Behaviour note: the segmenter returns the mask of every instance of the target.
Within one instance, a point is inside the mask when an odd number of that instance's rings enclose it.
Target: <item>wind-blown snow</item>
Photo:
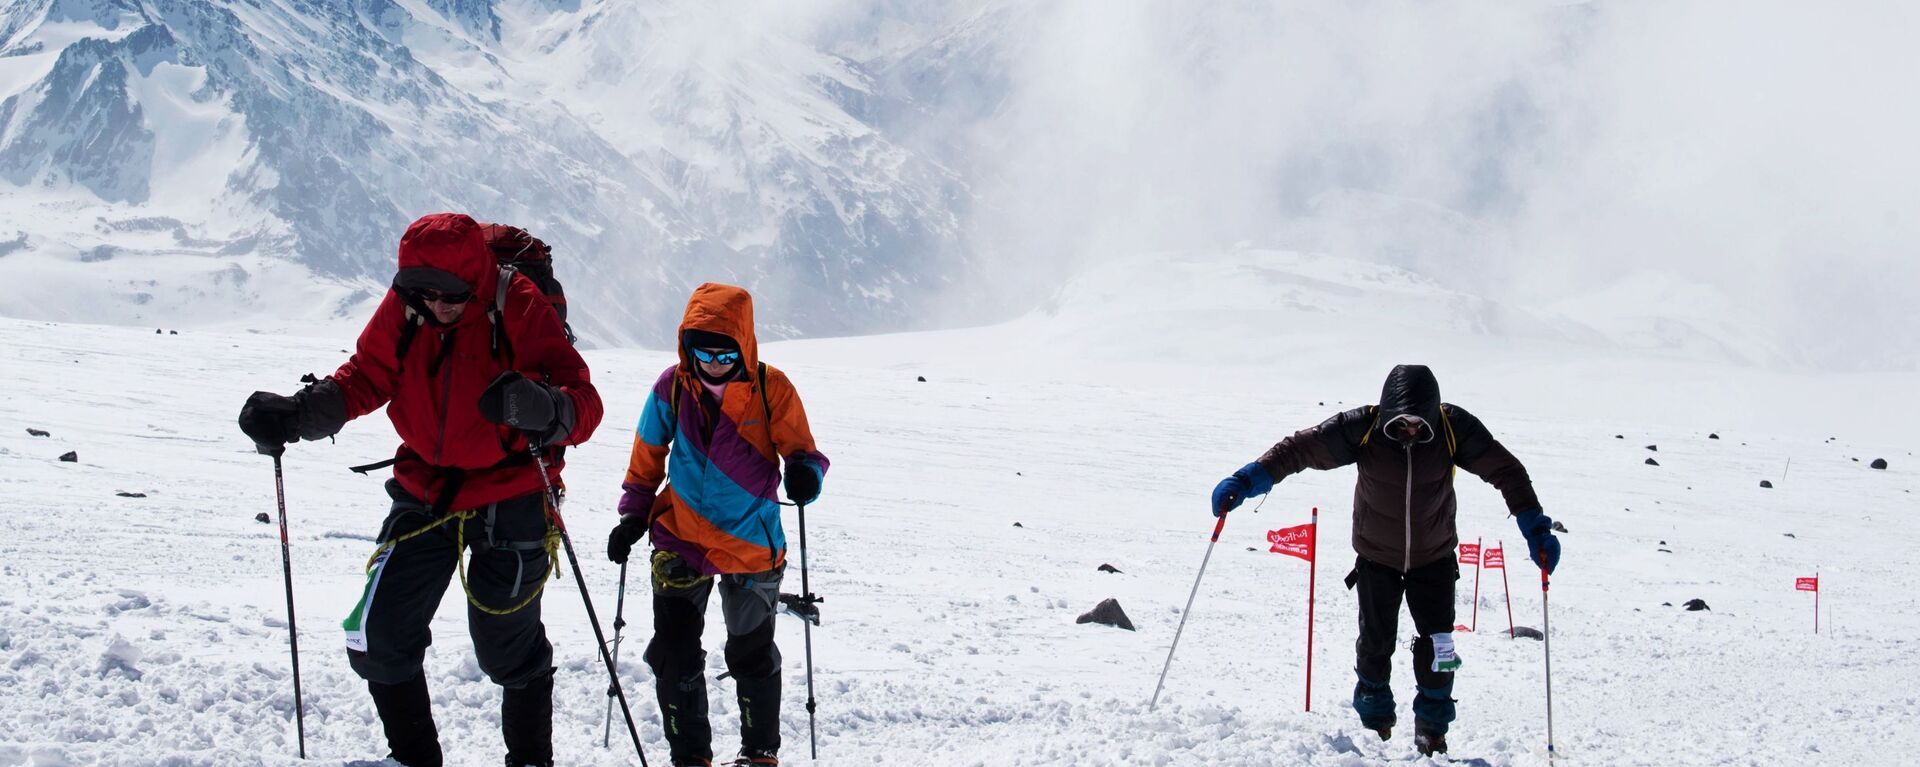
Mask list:
[[[828,598],[813,636],[822,764],[1218,765],[1418,763],[1404,734],[1384,744],[1359,728],[1348,706],[1354,606],[1343,588],[1352,470],[1299,475],[1227,522],[1156,712],[1146,706],[1212,526],[1204,504],[1212,483],[1288,432],[1371,398],[1393,361],[1432,363],[1450,399],[1476,412],[1529,467],[1548,512],[1570,529],[1552,594],[1556,749],[1569,764],[1902,764],[1920,752],[1916,598],[1913,430],[1868,432],[1886,415],[1856,401],[1856,379],[1790,381],[1697,363],[1741,384],[1728,395],[1784,405],[1717,433],[1640,409],[1641,391],[1575,375],[1545,393],[1535,387],[1589,364],[1548,338],[1487,374],[1471,339],[1410,361],[1356,342],[1308,347],[1284,323],[1339,306],[1340,282],[1272,287],[1250,270],[1225,295],[1296,295],[1249,322],[1275,329],[1270,357],[1231,323],[1214,339],[1199,306],[1131,325],[1144,349],[1183,336],[1194,346],[1167,364],[1123,358],[1121,340],[1091,334],[1094,317],[1126,318],[1130,305],[1081,301],[1098,283],[1070,289],[1056,314],[972,331],[764,345],[764,357],[794,377],[833,472],[808,518],[812,588]],[[319,338],[0,321],[9,396],[0,401],[0,563],[0,764],[295,764],[285,616],[275,529],[252,518],[274,510],[271,465],[237,431],[233,415],[251,390],[291,391],[300,373],[328,371],[343,358],[352,330]],[[378,415],[350,424],[336,442],[292,445],[285,459],[309,752],[317,764],[368,764],[385,753],[369,699],[346,665],[336,621],[351,605],[385,505],[378,480],[346,473],[345,465],[389,455],[395,436]],[[1478,633],[1462,634],[1453,752],[1494,765],[1546,765],[1540,643],[1507,639],[1497,571],[1482,583]],[[600,554],[644,391],[669,356],[611,349],[587,353],[609,412],[602,432],[569,455],[567,516],[602,620],[611,623],[616,571]],[[563,764],[635,764],[616,730],[611,751],[599,748],[606,685],[570,575],[550,585],[544,609],[559,668],[554,731]],[[445,599],[427,669],[449,764],[497,761],[497,691],[476,668],[458,595]],[[1509,546],[1514,621],[1539,627],[1540,595],[1495,491],[1461,474],[1461,533]],[[1304,522],[1312,506],[1323,512],[1313,713],[1301,712],[1306,564],[1265,552],[1265,531]],[[631,599],[622,673],[653,763],[666,760],[647,671],[638,660],[650,623],[645,599]],[[783,616],[785,759],[804,764],[807,738],[800,623]],[[1105,597],[1117,597],[1139,632],[1073,623]],[[713,684],[717,752],[730,753],[736,714],[727,682]],[[1608,358],[1622,379],[1663,377],[1676,363],[1621,354]],[[1381,292],[1444,307],[1443,292],[1378,273]],[[1792,591],[1793,577],[1823,577],[1821,635],[1811,633],[1811,595]],[[1395,663],[1402,721],[1411,726],[1405,653]],[[721,671],[719,620],[709,621],[710,673]],[[1358,267],[1300,262],[1295,267],[1322,278]],[[1678,609],[1702,597],[1712,612]]]

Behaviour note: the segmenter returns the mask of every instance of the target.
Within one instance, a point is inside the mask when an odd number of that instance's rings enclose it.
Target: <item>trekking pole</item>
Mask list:
[[[1547,569],[1541,568],[1541,579],[1543,618],[1542,634],[1544,645],[1546,688],[1547,722],[1547,746],[1549,762],[1553,761],[1555,755],[1553,743],[1553,723],[1551,699],[1551,676],[1550,627],[1547,606],[1548,602],[1549,574]]]
[[[1226,521],[1227,512],[1219,515],[1199,571],[1189,596],[1174,638],[1150,703],[1150,710],[1154,709],[1176,649],[1186,621],[1212,552]]]
[[[286,593],[292,666],[292,675],[296,707],[296,721],[299,755],[302,760],[306,758],[304,743],[304,711],[299,668],[297,634],[293,596],[289,539],[288,534],[282,458],[284,446],[260,450],[273,458],[276,495],[279,514],[279,533],[283,564],[283,579]]]
[[[805,653],[808,695],[805,706],[809,719],[810,758],[817,760],[817,737],[815,721],[816,704],[814,690],[812,650],[810,634],[811,622],[803,618],[803,633],[805,637]],[[805,503],[796,503],[799,527],[800,557],[802,580],[802,602],[811,608],[814,604],[823,600],[811,592],[808,579],[807,553],[805,526]],[[817,608],[812,612],[817,621]]]
[[[569,535],[559,509],[559,498],[548,475],[547,465],[541,454],[541,445],[530,440],[529,449],[535,461],[547,495],[552,520],[560,537],[597,642],[599,653],[609,673],[613,692],[617,699],[642,767],[648,766],[637,730],[617,675],[617,667],[607,647],[607,641],[600,626]]]
[[[626,624],[623,617],[627,564],[623,561],[620,566],[620,576],[617,594],[616,611],[614,624],[615,634],[613,641],[612,659],[617,673],[617,665],[623,629]],[[603,749],[610,747],[610,738],[611,716],[616,695],[616,686],[610,684],[606,694],[608,704],[603,725]]]

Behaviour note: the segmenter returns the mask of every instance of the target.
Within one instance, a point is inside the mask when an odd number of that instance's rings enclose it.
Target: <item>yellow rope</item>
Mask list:
[[[464,541],[464,523],[477,515],[475,511],[469,510],[443,516],[428,524],[382,543],[368,560],[364,570],[371,572],[380,556],[400,543],[422,535],[450,521],[456,521],[456,548],[454,554],[463,592],[470,605],[486,614],[501,616],[512,614],[532,604],[543,593],[549,574],[558,580],[557,553],[562,543],[557,529],[550,522],[542,545],[549,559],[546,573],[542,574],[540,582],[525,599],[510,607],[503,609],[490,607],[481,603],[473,593],[468,583],[464,555],[466,548]]]

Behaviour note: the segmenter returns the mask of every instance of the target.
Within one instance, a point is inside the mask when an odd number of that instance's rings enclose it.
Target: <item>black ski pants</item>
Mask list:
[[[1359,606],[1356,670],[1362,682],[1384,687],[1391,678],[1391,659],[1398,636],[1397,625],[1402,601],[1412,617],[1417,635],[1412,647],[1414,677],[1419,693],[1413,708],[1419,725],[1442,733],[1455,716],[1451,696],[1454,673],[1433,671],[1433,634],[1450,633],[1455,625],[1455,586],[1460,568],[1451,556],[1402,572],[1396,568],[1357,558],[1353,575]]]
[[[425,654],[432,641],[430,623],[456,571],[456,523],[449,522],[398,544],[380,556],[369,576],[358,614],[358,630],[348,627],[349,664],[360,677],[376,684],[398,685],[420,675]],[[477,600],[490,607],[503,610],[527,598],[548,573],[549,558],[542,545],[548,528],[543,494],[537,492],[480,508],[464,525],[468,586]],[[520,689],[552,673],[552,650],[541,619],[541,600],[537,598],[523,608],[507,615],[492,615],[468,605],[468,625],[479,667],[492,681],[510,689]],[[390,479],[385,487],[393,502],[378,539],[383,543],[434,522],[423,504]]]
[[[742,749],[773,754],[780,748],[779,709],[782,655],[773,637],[783,568],[759,573],[703,576],[672,554],[656,551],[652,559],[652,577],[654,634],[643,656],[654,672],[665,732],[674,764],[695,763],[712,758],[702,637],[709,598],[718,580],[727,635],[724,651],[728,673],[734,680],[741,716]]]

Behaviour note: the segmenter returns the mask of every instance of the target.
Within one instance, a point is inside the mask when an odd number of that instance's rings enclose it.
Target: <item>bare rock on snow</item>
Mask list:
[[[1783,537],[1796,538],[1797,540],[1797,536],[1795,534],[1788,532],[1790,533],[1783,533]]]
[[[1022,528],[1024,527],[1021,522],[1016,522],[1012,525],[1017,528]]]
[[[1564,524],[1559,521],[1555,521],[1552,525],[1552,529],[1557,532],[1563,533],[1567,533],[1568,531]]]
[[[264,512],[260,512],[255,517],[255,521],[264,524],[270,524],[271,520],[268,514]]]
[[[1688,611],[1711,611],[1711,609],[1704,600],[1696,598],[1688,601],[1684,604],[1684,608]]]
[[[917,376],[917,382],[923,383],[928,381],[924,376]]]
[[[1768,480],[1761,480],[1758,485],[1762,488],[1774,488],[1773,484]]]
[[[1618,439],[1622,440],[1624,439],[1624,435],[1620,434],[1616,434],[1614,439]]]
[[[77,451],[70,451],[59,456],[58,460],[62,462],[73,462],[77,463],[78,459],[77,455]]]
[[[1658,450],[1657,444],[1650,444],[1644,447],[1647,450],[1657,452]]]
[[[1882,458],[1875,458],[1869,465],[1870,468],[1880,470],[1885,470],[1888,468],[1888,464],[1886,460]]]
[[[1708,439],[1715,440],[1719,440],[1720,436],[1716,433],[1711,433],[1708,435]]]
[[[40,437],[51,437],[50,432],[33,428],[28,428],[27,431],[31,436]]]
[[[146,493],[122,491],[116,492],[116,496],[126,498],[143,498],[147,497]]]
[[[1118,574],[1123,573],[1112,565],[1104,563],[1097,568],[1097,571]]]
[[[1661,465],[1654,459],[1650,457],[1645,460],[1645,465],[1656,466]]]
[[[1512,639],[1525,638],[1537,640],[1544,640],[1544,634],[1540,631],[1531,627],[1521,626],[1514,626],[1512,632]]]
[[[1076,623],[1082,624],[1089,623],[1096,623],[1120,628],[1131,631],[1137,630],[1121,608],[1116,599],[1108,598],[1099,603],[1094,609],[1078,617]]]

